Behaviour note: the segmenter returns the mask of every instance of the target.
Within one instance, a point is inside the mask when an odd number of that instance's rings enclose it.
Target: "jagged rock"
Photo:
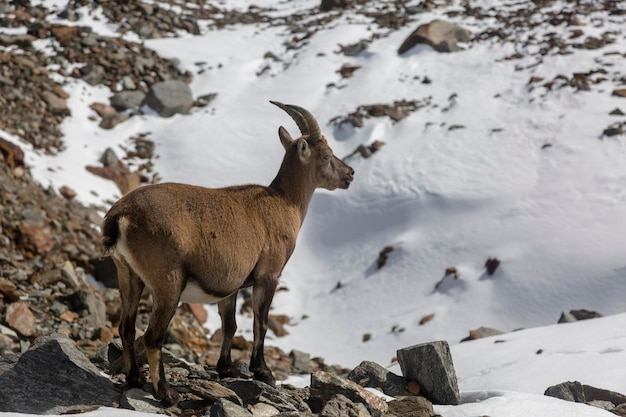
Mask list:
[[[110,380],[102,376],[99,371],[75,345],[69,338],[59,333],[38,338],[16,363],[0,375],[0,411],[42,414],[59,414],[89,406],[112,406],[119,401],[119,394]]]
[[[420,396],[406,396],[404,397],[400,397],[388,403],[389,411],[390,414],[400,417],[430,417],[435,416],[432,403],[425,398]]]
[[[439,52],[453,52],[461,50],[457,42],[466,42],[470,41],[472,35],[470,31],[461,27],[456,24],[441,20],[434,20],[434,21],[421,25],[412,33],[408,36],[398,50],[398,54],[403,54],[418,44],[427,44]]]
[[[145,99],[146,94],[142,92],[137,90],[138,91],[122,91],[114,94],[110,99],[110,103],[117,111],[134,110],[139,109]]]
[[[584,403],[586,402],[583,387],[581,383],[577,381],[569,381],[556,385],[552,386],[546,389],[544,395],[552,397],[561,399],[567,401]]]
[[[342,394],[338,394],[326,403],[326,404],[319,414],[319,417],[370,417],[371,415],[363,403],[355,403],[351,401]]]
[[[246,409],[241,406],[234,403],[223,398],[219,398],[214,404],[211,408],[210,411],[209,417],[252,417],[253,415]]]
[[[305,412],[310,411],[309,407],[305,402],[285,393],[283,388],[275,388],[265,383],[254,380],[248,380],[234,379],[223,381],[223,384],[228,388],[236,393],[242,400],[245,405],[253,405],[259,403],[264,403],[269,404],[275,407],[281,412],[295,411],[293,412],[303,411]]]
[[[397,351],[398,360],[403,374],[407,379],[415,381],[421,386],[421,394],[436,404],[449,405],[458,405],[460,401],[460,395],[455,371],[448,343],[444,341],[437,341],[417,345],[401,349]]]
[[[381,365],[368,361],[363,361],[348,374],[347,378],[352,381],[364,387],[368,387],[380,389],[387,395],[392,396],[404,396],[408,394],[405,388],[408,383],[408,380],[389,371]]]
[[[179,80],[171,80],[155,84],[148,92],[144,102],[163,117],[169,117],[179,113],[187,113],[193,105],[193,98],[191,90],[187,84]]]
[[[339,394],[343,395],[352,402],[364,404],[370,414],[374,417],[382,417],[387,411],[387,406],[386,402],[372,393],[369,392],[354,382],[324,371],[318,371],[311,375],[310,397],[309,402],[312,411],[319,413],[330,400]]]
[[[597,312],[584,309],[578,310],[571,310],[568,312],[563,312],[559,318],[558,323],[565,323],[602,317],[602,314]]]
[[[29,307],[28,303],[24,302],[17,302],[9,305],[6,310],[6,322],[9,327],[25,337],[33,337],[37,332],[35,325],[35,318]]]

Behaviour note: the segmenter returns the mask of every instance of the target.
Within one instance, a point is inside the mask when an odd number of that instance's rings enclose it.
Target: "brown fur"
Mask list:
[[[350,167],[335,157],[319,130],[319,126],[311,114],[303,108],[272,102],[288,113],[298,124],[303,136],[294,140],[284,128],[279,128],[279,136],[285,149],[285,155],[278,173],[270,186],[248,185],[211,189],[191,185],[168,183],[142,187],[128,194],[114,204],[105,217],[102,229],[106,251],[112,256],[118,269],[123,316],[120,327],[127,369],[127,383],[133,385],[142,384],[134,349],[136,310],[144,284],[152,288],[154,301],[153,314],[144,338],[148,355],[155,394],[166,403],[177,403],[178,395],[165,380],[160,352],[167,328],[185,287],[192,281],[205,293],[218,299],[224,337],[218,368],[222,377],[235,374],[230,357],[231,340],[236,330],[235,303],[238,289],[253,286],[254,330],[254,345],[250,367],[257,379],[273,384],[275,380],[264,361],[263,348],[270,306],[280,274],[295,248],[296,239],[315,188],[348,188],[354,173]]]

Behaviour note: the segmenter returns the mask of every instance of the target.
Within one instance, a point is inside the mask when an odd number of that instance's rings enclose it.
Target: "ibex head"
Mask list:
[[[322,134],[318,123],[312,114],[302,107],[271,101],[271,103],[286,111],[296,123],[302,136],[294,140],[284,127],[279,127],[279,136],[286,153],[295,152],[300,163],[306,167],[317,187],[333,190],[337,188],[347,189],[353,180],[354,170],[334,155],[332,150]]]

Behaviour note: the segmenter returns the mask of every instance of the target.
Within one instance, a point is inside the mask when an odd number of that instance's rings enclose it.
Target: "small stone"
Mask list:
[[[497,269],[500,265],[500,260],[496,258],[489,258],[485,263],[485,267],[489,275],[493,275],[496,271]]]
[[[420,319],[419,324],[419,325],[423,325],[433,320],[434,316],[434,314],[428,314]]]
[[[626,98],[626,89],[617,89],[612,92],[612,95],[619,97],[621,97]]]
[[[64,185],[59,188],[59,193],[65,198],[69,200],[73,200],[77,195],[76,191],[69,187]]]
[[[6,322],[9,327],[25,337],[33,337],[37,332],[35,325],[35,319],[33,314],[30,309],[28,304],[24,302],[17,302],[9,305],[6,311]]]
[[[397,416],[408,417],[431,417],[435,415],[432,403],[425,398],[420,396],[408,396],[404,397],[400,397],[388,403],[389,408],[389,412]]]
[[[25,249],[29,250],[37,254],[45,255],[47,253],[57,244],[55,238],[49,227],[26,224],[20,224],[19,230]]]
[[[144,100],[145,100],[146,94],[140,91],[122,91],[114,94],[110,99],[110,104],[118,111],[132,110],[136,110],[140,108]]]
[[[19,293],[16,285],[12,282],[0,276],[0,299],[4,299],[4,304],[10,304],[15,302],[19,300]]]
[[[92,103],[89,107],[97,113],[101,118],[113,116],[117,114],[117,112],[114,107],[106,104],[105,103],[95,102],[96,103]]]
[[[474,340],[482,338],[495,336],[500,335],[505,333],[496,329],[485,327],[480,327],[470,331],[468,336],[460,341],[463,342]]]
[[[616,108],[610,112],[609,115],[618,116],[624,116],[625,114],[620,108]]]
[[[70,113],[69,109],[67,105],[66,99],[59,97],[55,93],[47,91],[42,92],[42,97],[46,103],[49,111],[53,114],[60,115],[69,115]]]

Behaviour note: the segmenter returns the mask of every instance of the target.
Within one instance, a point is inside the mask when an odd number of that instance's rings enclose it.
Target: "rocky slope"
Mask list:
[[[415,14],[443,7],[442,2],[387,2],[383,5],[370,1],[322,1],[319,6],[290,16],[276,16],[270,8],[251,7],[244,12],[201,1],[188,2],[181,6],[177,1],[144,2],[70,1],[64,9],[54,11],[22,1],[0,0],[0,27],[25,29],[25,34],[0,34],[0,128],[38,149],[50,153],[63,152],[63,134],[60,125],[69,112],[63,82],[71,77],[111,89],[110,103],[89,103],[102,129],[108,129],[142,112],[141,105],[146,104],[163,116],[207,105],[212,96],[192,97],[186,86],[193,74],[179,69],[175,61],[162,58],[139,42],[97,34],[87,27],[50,23],[50,15],[75,22],[80,13],[101,13],[109,22],[118,24],[120,33],[132,33],[141,39],[175,36],[180,31],[196,34],[203,30],[237,24],[286,25],[292,34],[284,43],[284,51],[296,51],[324,25],[330,24],[347,9],[372,22],[372,37],[351,45],[342,45],[338,53],[351,57],[364,51],[373,39],[411,23]],[[18,358],[52,342],[60,345],[65,352],[78,348],[80,354],[113,376],[112,399],[107,405],[117,405],[121,383],[117,326],[120,317],[118,291],[87,279],[92,275],[114,288],[111,266],[100,259],[101,249],[98,228],[104,207],[85,207],[75,200],[71,189],[42,188],[32,178],[19,147],[0,139],[0,371],[13,369]],[[156,403],[151,411],[180,415],[260,415],[267,406],[288,416],[313,411],[322,415],[383,415],[385,408],[356,388],[327,374],[316,373],[319,384],[309,392],[284,387],[277,392],[263,386],[235,381],[216,386],[211,368],[217,360],[220,338],[219,331],[209,332],[202,326],[204,309],[182,305],[174,319],[168,337],[169,375],[177,386],[186,388],[183,405],[173,410],[162,410]],[[581,2],[576,9],[553,11],[551,1],[520,2],[520,7],[500,10],[467,6],[443,14],[461,13],[469,18],[493,21],[493,28],[480,33],[472,40],[463,37],[460,42],[477,41],[516,42],[520,51],[505,60],[541,59],[546,53],[568,54],[580,49],[599,49],[614,42],[614,34],[600,30],[600,36],[586,36],[577,29],[582,19],[600,13],[611,17],[623,12],[612,2]],[[111,152],[98,161],[88,161],[87,171],[114,180],[122,192],[158,179],[148,163],[154,154],[154,144],[142,137],[134,138],[135,147],[120,160]],[[555,77],[532,77],[527,85],[543,96],[566,87],[584,91],[605,84],[616,96],[625,96],[623,67],[614,66],[614,60],[623,55],[609,55],[586,73],[562,74]],[[326,366],[321,358],[310,358],[306,353],[268,348],[266,353],[271,368],[281,380],[292,374],[326,371],[346,376],[347,370]],[[400,100],[391,104],[364,104],[345,116],[337,116],[332,122],[337,126],[347,123],[358,129],[369,117],[389,117],[396,122],[432,102]],[[547,32],[542,36],[519,37],[521,29],[566,23],[570,29],[568,38]],[[418,43],[427,43],[436,48],[443,42],[426,36],[435,29],[416,30],[398,49],[402,54]],[[623,111],[615,109],[616,123],[598,131],[600,138],[623,134]],[[248,360],[251,343],[243,338],[236,339],[234,359]],[[408,396],[411,410],[424,409],[424,414],[401,413],[397,415],[433,415],[426,401]],[[147,292],[140,309],[139,328],[146,328],[151,298]],[[279,56],[266,56],[267,66],[259,73],[290,64]],[[146,397],[142,390],[125,396],[118,405],[136,409],[133,396]],[[274,333],[279,336],[288,317],[274,317]],[[36,44],[41,39],[53,39],[52,48],[43,52]],[[337,71],[347,79],[359,67],[342,67]],[[129,158],[143,161],[134,173],[128,166]],[[408,380],[399,381],[401,397],[407,396]],[[316,390],[327,384],[334,386],[328,395]],[[185,98],[182,103],[168,100],[180,92]],[[54,336],[54,342],[44,337],[55,332],[68,337]],[[85,411],[78,402],[69,411]],[[151,398],[138,400],[144,406]]]

